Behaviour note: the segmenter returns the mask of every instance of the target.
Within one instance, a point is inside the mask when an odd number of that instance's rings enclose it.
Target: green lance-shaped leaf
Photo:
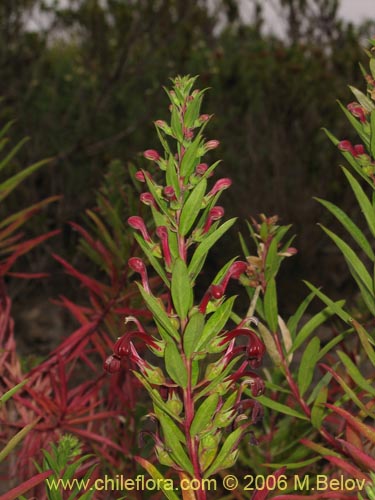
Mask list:
[[[298,333],[293,344],[292,352],[295,352],[300,346],[313,332],[315,332],[318,327],[326,321],[333,315],[335,311],[331,307],[327,307],[316,314],[308,321],[305,324]],[[344,304],[344,301],[338,301],[336,304],[340,306]]]
[[[308,420],[306,416],[299,412],[288,406],[273,400],[263,395],[256,398],[259,403],[263,406],[267,407],[280,413],[291,416],[296,417],[303,420]],[[246,389],[245,393],[252,397],[251,391]]]
[[[0,184],[0,201],[4,200],[19,184],[37,170],[48,163],[51,160],[46,159],[38,162],[26,168],[21,171]]]
[[[175,343],[173,342],[168,342],[165,348],[164,356],[166,369],[168,374],[175,383],[184,388],[186,388],[188,379],[187,375],[187,371],[180,354]]]
[[[195,221],[200,211],[202,206],[202,202],[206,191],[207,185],[206,179],[202,179],[195,187],[191,192],[189,196],[182,209],[179,224],[178,233],[184,236],[188,233]]]
[[[186,472],[193,475],[193,468],[191,463],[178,437],[180,433],[179,429],[176,425],[171,418],[163,414],[159,414],[158,417],[162,427],[165,441],[172,457],[179,466]]]
[[[327,402],[328,388],[325,386],[320,389],[320,390],[314,402],[311,412],[311,423],[316,429],[320,429],[323,419],[325,415],[325,403]]]
[[[297,327],[303,316],[308,307],[315,296],[315,295],[312,291],[303,301],[298,307],[296,312],[290,317],[287,323],[287,327],[291,333],[293,339],[294,338],[296,334]]]
[[[278,254],[278,241],[275,237],[271,243],[268,250],[267,255],[266,261],[265,276],[267,282],[276,276],[282,259]]]
[[[339,101],[339,104],[342,110],[346,116],[348,120],[352,126],[356,131],[364,143],[367,148],[369,147],[369,138],[368,134],[364,131],[362,124],[347,110],[345,106],[343,106]]]
[[[320,347],[320,342],[318,337],[314,337],[309,343],[306,348],[302,356],[299,368],[297,381],[301,396],[304,394],[310,385],[312,380],[315,366]]]
[[[372,205],[370,201],[363,190],[361,186],[355,178],[351,175],[347,169],[343,168],[343,171],[349,182],[351,186],[359,204],[362,211],[365,217],[369,228],[373,236],[375,237],[375,214]]]
[[[212,338],[213,338],[223,329],[229,318],[233,307],[234,302],[236,298],[235,296],[231,297],[222,304],[219,307],[211,316],[206,323],[200,338],[197,346],[197,350],[203,349]]]
[[[267,321],[272,332],[276,332],[278,325],[278,311],[277,298],[276,283],[275,278],[271,278],[267,285],[267,286],[264,298],[264,309],[265,317]]]
[[[204,89],[197,94],[192,101],[188,102],[187,108],[184,117],[185,126],[189,128],[193,126],[196,120],[198,119],[202,100],[205,90],[206,89]]]
[[[322,228],[335,243],[343,254],[349,266],[355,270],[358,277],[368,290],[371,294],[373,292],[372,279],[366,268],[360,259],[358,258],[356,253],[352,250],[350,246],[334,233],[323,226],[321,226]]]
[[[213,418],[218,405],[219,397],[218,393],[213,393],[204,400],[199,407],[196,413],[190,428],[190,433],[192,437],[197,435],[206,428],[208,424],[212,423]]]
[[[163,268],[156,257],[152,254],[152,251],[148,248],[147,244],[139,234],[135,233],[134,236],[136,240],[140,246],[147,257],[150,263],[158,274],[161,277],[165,284],[169,287],[170,284],[165,272]]]
[[[369,359],[375,368],[375,352],[369,340],[369,336],[368,332],[364,329],[362,325],[359,324],[356,320],[352,320],[352,323],[360,339],[362,345]]]
[[[180,169],[180,173],[182,177],[188,178],[194,171],[199,159],[198,152],[200,148],[202,141],[202,135],[203,134],[199,133],[191,144],[187,148],[182,159]]]
[[[344,227],[360,247],[373,262],[375,261],[375,255],[370,244],[363,233],[358,227],[350,218],[345,212],[331,202],[317,198],[314,198],[331,212]]]
[[[4,448],[0,451],[0,463],[16,448],[20,441],[22,441],[25,437],[35,426],[38,422],[39,419],[29,424],[28,424],[24,427],[16,434],[10,439],[8,441]]]
[[[143,298],[146,304],[149,309],[168,335],[177,340],[179,340],[179,334],[171,322],[170,319],[156,298],[152,295],[146,292],[141,285],[137,283],[138,287]],[[168,340],[167,338],[163,340]]]
[[[352,86],[349,86],[349,87],[353,94],[361,105],[362,106],[369,112],[370,112],[375,109],[375,106],[373,102],[361,91]]]
[[[370,118],[371,126],[371,130],[370,145],[370,149],[372,157],[375,158],[375,111],[374,109],[371,113],[371,120]]]
[[[28,379],[26,379],[24,380],[15,386],[10,389],[6,392],[0,397],[0,408],[8,399],[12,398],[14,394],[20,390],[28,381]]]
[[[345,322],[350,324],[351,320],[350,315],[343,310],[342,307],[346,301],[339,301],[335,302],[328,297],[312,284],[306,281],[304,281],[307,287],[315,293],[317,297],[319,297],[323,302],[329,306],[333,313],[337,315]],[[292,350],[295,350],[295,344]]]
[[[227,221],[212,233],[199,244],[194,253],[188,268],[191,276],[193,280],[196,278],[203,266],[207,255],[209,250],[234,223],[237,218],[233,218]]]
[[[139,456],[134,456],[135,460],[144,468],[157,483],[160,488],[163,492],[165,496],[169,500],[179,500],[179,497],[168,487],[167,489],[166,485],[169,480],[164,477],[156,468],[153,464],[143,458]]]
[[[220,470],[223,464],[236,447],[240,439],[243,432],[243,428],[239,427],[228,436],[224,442],[222,447],[219,452],[216,458],[211,465],[207,470],[204,475],[205,478],[207,478],[211,475]]]
[[[177,258],[174,263],[172,272],[171,289],[172,298],[175,309],[180,318],[185,319],[193,303],[193,292],[185,262],[181,258]]]
[[[166,172],[166,180],[168,185],[171,185],[174,189],[177,196],[179,196],[180,191],[178,178],[177,174],[176,161],[172,153],[170,153],[168,158]]]
[[[352,379],[360,388],[369,393],[373,396],[375,396],[375,389],[373,385],[366,380],[353,362],[348,355],[339,350],[338,355],[340,359],[345,366],[349,375]]]
[[[199,343],[205,323],[205,319],[203,313],[197,312],[192,315],[185,329],[183,336],[183,346],[185,355],[190,358],[195,351]]]

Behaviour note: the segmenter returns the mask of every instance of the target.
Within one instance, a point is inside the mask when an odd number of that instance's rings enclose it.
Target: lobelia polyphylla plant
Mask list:
[[[171,124],[158,120],[155,125],[164,153],[148,149],[143,155],[159,168],[154,177],[147,171],[139,170],[135,177],[149,189],[141,195],[141,201],[150,205],[156,230],[149,232],[142,218],[135,216],[129,218],[128,223],[135,231],[135,237],[151,265],[164,283],[167,292],[160,297],[151,288],[145,263],[141,258],[134,257],[129,260],[129,266],[140,275],[141,281],[138,286],[143,299],[153,316],[158,335],[154,336],[144,328],[138,318],[129,317],[126,321],[130,328],[114,345],[114,353],[106,360],[105,367],[109,372],[115,372],[131,363],[135,374],[147,390],[152,399],[154,411],[151,417],[159,423],[154,435],[156,455],[160,463],[176,470],[181,476],[200,480],[232,466],[238,455],[238,445],[247,433],[253,436],[250,427],[262,417],[262,410],[257,401],[244,397],[244,389],[250,387],[254,397],[263,394],[264,388],[263,380],[252,370],[260,364],[265,351],[263,343],[250,326],[254,318],[246,317],[236,326],[228,326],[236,296],[225,296],[229,279],[238,280],[248,270],[248,263],[233,259],[222,268],[200,300],[196,300],[195,282],[205,263],[209,250],[234,223],[235,218],[221,223],[225,210],[216,204],[223,191],[232,184],[229,178],[218,179],[210,189],[207,183],[219,161],[209,166],[201,160],[202,156],[219,145],[217,140],[204,141],[203,132],[211,116],[199,113],[204,91],[192,90],[195,78],[178,76],[173,82],[173,90],[166,90],[170,99]],[[141,341],[161,360],[154,366],[137,352],[135,341]],[[139,461],[152,474],[159,474],[150,463],[139,457]],[[206,499],[206,492],[200,488],[188,498]],[[162,172],[164,185],[156,182]],[[171,491],[167,498],[178,498]],[[173,140],[176,151],[170,146]]]

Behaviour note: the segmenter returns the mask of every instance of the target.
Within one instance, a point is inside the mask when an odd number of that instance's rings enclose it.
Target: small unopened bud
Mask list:
[[[357,118],[362,122],[360,123],[364,123],[366,122],[366,118],[365,109],[360,105],[356,102],[354,102],[347,105],[347,109],[351,112],[351,114]]]
[[[185,139],[190,140],[194,137],[194,133],[192,129],[188,128],[185,128],[184,131],[184,135]]]
[[[207,171],[208,167],[209,166],[205,163],[200,163],[202,164],[198,164],[195,171],[197,175],[202,175]]]
[[[361,144],[356,144],[358,145],[354,145],[354,150],[357,156],[358,155],[362,155],[366,154],[364,146]]]
[[[215,149],[220,145],[220,142],[217,140],[211,140],[207,142],[206,141],[204,148],[205,146],[205,150],[207,151]]]
[[[114,355],[111,355],[105,360],[104,365],[104,369],[111,374],[119,371],[121,367],[121,360],[118,356]]]
[[[140,170],[135,173],[135,179],[141,182],[145,182],[145,178],[144,173]]]
[[[207,114],[203,114],[199,116],[199,121],[203,123],[208,121],[211,117],[211,116]]]
[[[140,194],[140,201],[146,205],[151,206],[153,206],[156,210],[157,208],[157,206],[154,198],[151,193],[147,192],[145,192]]]
[[[151,149],[149,150],[145,150],[143,154],[146,159],[154,161],[158,161],[160,159],[160,155],[159,154],[156,150],[151,150]]]
[[[165,197],[172,201],[174,201],[176,200],[176,196],[174,188],[171,186],[166,186],[163,191]]]

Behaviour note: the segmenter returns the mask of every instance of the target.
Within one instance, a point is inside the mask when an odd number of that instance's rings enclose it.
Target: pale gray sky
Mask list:
[[[368,19],[375,20],[375,0],[341,0],[340,5],[340,11],[341,17],[356,24]],[[280,22],[277,10],[278,1],[272,0],[263,0],[266,21],[270,30],[275,31],[280,34],[283,32]],[[241,11],[245,19],[250,16],[253,8],[253,0],[240,0],[241,7]]]
[[[365,20],[366,18],[370,18],[375,19],[375,0],[341,0],[341,15],[346,19],[356,22]]]

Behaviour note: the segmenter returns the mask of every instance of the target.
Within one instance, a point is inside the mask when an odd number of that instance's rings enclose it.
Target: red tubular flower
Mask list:
[[[168,239],[168,231],[166,227],[164,226],[158,226],[156,230],[156,234],[157,234],[161,241],[162,249],[166,265],[169,267],[171,266],[171,256]]]
[[[225,334],[223,339],[219,345],[222,345],[228,342],[237,337],[244,335],[248,337],[248,341],[247,345],[243,346],[238,346],[238,349],[245,349],[251,367],[255,368],[260,365],[262,359],[265,353],[265,347],[263,343],[256,333],[248,328],[235,328],[235,329]],[[232,349],[231,356],[232,356],[238,353],[238,350]]]
[[[228,377],[227,380],[234,382],[242,378],[246,377],[245,381],[242,381],[241,385],[250,385],[252,394],[255,398],[263,394],[265,389],[265,384],[262,378],[254,372],[244,369],[244,363],[236,372]]]
[[[146,205],[151,206],[152,206],[156,209],[157,209],[157,205],[154,198],[151,193],[147,192],[145,192],[140,194],[140,201]]]
[[[157,162],[160,158],[160,157],[159,153],[155,150],[150,149],[145,151],[144,152],[143,154],[146,159]]]
[[[118,338],[114,345],[113,351],[115,356],[121,358],[129,355],[131,351],[130,349],[131,343],[131,339],[134,337],[141,339],[145,344],[154,348],[160,351],[160,348],[156,342],[152,338],[149,334],[142,332],[138,331],[126,332],[122,337]]]
[[[212,224],[212,222],[218,220],[223,217],[224,213],[224,208],[220,206],[214,206],[209,212],[205,225],[203,229],[203,233],[207,233],[209,230]]]
[[[224,291],[221,285],[211,285],[208,289],[203,297],[199,306],[199,311],[203,314],[205,314],[207,308],[208,302],[212,299],[210,298],[219,299],[224,295]]]
[[[224,292],[225,292],[228,282],[230,278],[237,279],[239,279],[240,276],[246,272],[248,265],[246,262],[241,261],[237,261],[233,263],[232,264],[223,278],[221,282],[221,286],[223,287]]]
[[[257,423],[262,419],[264,415],[264,411],[263,408],[258,401],[251,399],[245,399],[238,402],[237,402],[235,406],[236,410],[240,413],[242,413],[248,409],[250,408],[252,409],[251,416],[252,424],[256,424]]]
[[[128,264],[131,269],[141,275],[141,278],[143,287],[147,293],[151,293],[151,291],[149,285],[147,271],[146,267],[142,259],[135,257],[133,257],[129,259]]]
[[[149,235],[145,225],[144,221],[141,217],[137,216],[133,216],[129,217],[127,222],[132,228],[140,231],[145,241],[149,243],[152,243],[151,237]]]
[[[209,192],[209,193],[206,195],[211,197],[215,195],[219,192],[230,187],[232,183],[231,179],[227,178],[222,178],[217,181],[213,187]]]

